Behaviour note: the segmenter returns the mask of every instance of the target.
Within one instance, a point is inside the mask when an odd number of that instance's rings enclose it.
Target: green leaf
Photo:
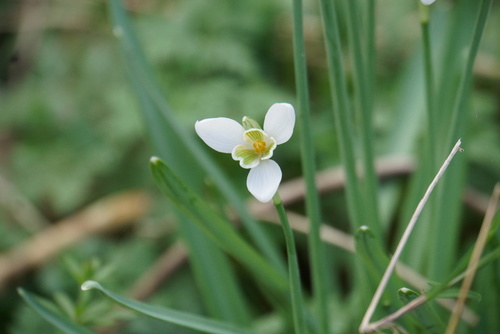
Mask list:
[[[438,294],[439,295],[435,298],[457,298],[460,294],[460,289],[458,288],[450,288]],[[471,300],[473,300],[477,302],[481,302],[482,297],[480,293],[473,291],[468,290],[467,294],[467,298]]]
[[[438,334],[444,332],[444,325],[430,305],[428,301],[413,310],[409,314],[413,316],[417,326],[421,328],[421,329],[425,329],[426,333],[433,333]],[[402,288],[398,290],[398,296],[401,302],[406,305],[414,300],[419,297],[419,294],[412,290],[407,288]]]
[[[29,293],[22,288],[18,288],[17,290],[19,294],[29,306],[45,319],[59,329],[66,333],[71,334],[92,334],[91,331],[72,322],[68,319],[63,317],[52,310],[46,307],[43,303],[44,302],[41,298]]]
[[[184,327],[208,333],[220,334],[243,333],[252,333],[248,330],[239,328],[230,324],[223,322],[188,313],[157,306],[147,304],[126,298],[116,294],[104,288],[98,283],[94,281],[88,281],[81,285],[82,290],[96,289],[100,291],[106,296],[123,306],[147,316],[166,322],[172,323]]]
[[[373,289],[370,294],[374,292],[376,287],[379,283],[389,263],[389,259],[381,247],[377,237],[371,229],[366,226],[361,226],[357,231],[355,235],[356,247],[356,253],[361,259],[363,264],[363,268],[369,279]],[[389,281],[381,300],[381,305],[390,310],[395,310],[397,299],[394,293],[388,293],[392,291],[396,291],[398,286],[402,284],[398,278],[398,277],[393,274]]]
[[[266,286],[285,293],[289,287],[286,278],[272,266],[251,246],[239,235],[228,221],[224,219],[218,214],[202,199],[198,195],[179,179],[172,169],[157,157],[153,157],[150,162],[150,166],[152,174],[158,186],[167,197],[209,237],[223,250],[236,258],[247,267],[252,274]]]

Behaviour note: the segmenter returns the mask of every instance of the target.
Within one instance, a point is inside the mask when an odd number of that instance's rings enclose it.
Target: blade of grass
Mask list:
[[[198,286],[204,298],[205,305],[207,306],[208,314],[215,318],[242,325],[248,325],[250,322],[250,311],[242,290],[240,283],[236,278],[228,258],[213,242],[210,238],[203,233],[196,225],[183,215],[181,215],[179,225],[179,231],[184,243],[188,246],[189,254],[190,266],[194,272],[194,276]]]
[[[41,316],[50,323],[62,331],[69,334],[92,334],[92,332],[86,328],[78,325],[65,318],[51,310],[42,304],[40,298],[28,292],[21,288],[18,288],[17,290],[19,294],[27,304]]]
[[[356,176],[355,155],[354,156],[355,149],[353,141],[353,130],[350,121],[350,108],[344,71],[343,67],[338,23],[338,19],[334,2],[327,0],[320,0],[320,5],[323,28],[325,39],[331,95],[336,128],[340,151],[345,170],[347,181],[346,189],[348,210],[353,229],[357,229],[367,221],[364,216],[364,202],[360,192],[358,180]]]
[[[443,333],[444,327],[443,323],[432,308],[430,304],[426,303],[420,307],[415,309],[410,313],[415,317],[415,322],[417,325],[419,330],[431,334],[438,334]],[[412,290],[407,288],[401,288],[398,292],[398,296],[402,303],[406,305],[410,303],[419,297],[419,294]]]
[[[370,293],[372,294],[383,275],[385,269],[389,263],[389,259],[382,248],[372,230],[368,226],[363,226],[355,233],[355,240],[356,254],[363,260],[363,268],[366,274],[370,279]],[[389,292],[383,295],[381,304],[383,304],[385,309],[395,309],[397,301],[397,299],[393,292],[398,290],[398,288],[402,283],[396,277],[392,277],[388,284],[388,288]]]
[[[347,1],[347,12],[348,40],[352,51],[353,65],[353,82],[355,94],[355,107],[359,116],[362,158],[363,174],[362,182],[360,182],[364,196],[364,204],[366,213],[366,217],[370,218],[369,223],[372,229],[376,231],[377,235],[382,236],[378,209],[377,194],[377,179],[374,164],[374,139],[372,119],[372,114],[373,108],[372,101],[372,97],[369,91],[370,84],[375,79],[368,77],[372,74],[370,67],[370,60],[363,56],[363,48],[362,43],[364,36],[361,35],[359,23],[361,19],[358,6],[358,1]],[[366,55],[374,57],[374,52]]]
[[[434,105],[435,101],[434,92],[435,88],[434,81],[434,74],[432,60],[431,43],[429,31],[429,15],[430,7],[419,2],[419,6],[420,22],[422,38],[422,51],[424,68],[426,108],[427,109],[428,139],[430,143],[429,148],[429,158],[430,164],[433,168],[437,167],[437,157],[435,147],[437,143],[438,125]]]
[[[488,14],[492,4],[493,0],[482,0],[479,9],[473,31],[473,36],[467,57],[466,63],[461,77],[459,87],[455,97],[452,111],[451,122],[446,135],[446,140],[444,145],[450,145],[457,136],[458,134],[460,118],[464,115],[467,104],[471,82],[472,81],[473,67],[477,54],[482,35],[486,24]]]
[[[302,168],[306,185],[306,211],[311,223],[308,236],[309,256],[311,267],[311,274],[313,283],[313,294],[316,305],[316,311],[320,328],[320,333],[329,333],[329,311],[327,300],[329,294],[328,285],[329,280],[326,270],[326,259],[324,246],[320,238],[320,230],[321,218],[319,196],[315,183],[315,176],[316,172],[314,148],[310,118],[310,103],[309,98],[306,59],[306,55],[303,32],[303,18],[302,7],[303,5],[301,0],[293,0],[293,43],[296,87],[297,97],[299,106],[298,111],[298,124],[300,133],[301,155]]]
[[[207,333],[219,334],[246,333],[250,333],[249,330],[237,327],[227,323],[184,312],[174,310],[162,307],[155,306],[129,299],[116,294],[104,288],[98,283],[94,281],[88,281],[82,284],[81,289],[85,291],[91,289],[95,289],[100,291],[107,297],[113,300],[117,303],[125,307],[150,317],[166,322],[176,324],[183,327],[201,331]]]
[[[284,276],[274,267],[267,261],[235,231],[231,224],[220,216],[204,201],[200,197],[197,193],[192,190],[177,177],[175,172],[158,158],[155,157],[150,160],[150,166],[153,177],[161,191],[188,217],[208,236],[222,249],[236,258],[249,269],[256,279],[271,289],[281,292],[286,292],[288,289],[288,284]]]
[[[447,264],[451,263],[450,257],[454,254],[456,247],[456,242],[458,234],[458,224],[459,210],[452,210],[449,205],[444,206],[444,203],[454,203],[456,208],[458,209],[461,198],[459,195],[464,179],[464,167],[463,163],[455,166],[451,170],[449,174],[443,181],[443,186],[438,189],[435,204],[439,210],[431,225],[432,230],[430,234],[432,238],[429,243],[429,252],[433,255],[429,257],[429,275],[431,278],[438,279],[442,278],[448,268]],[[466,63],[461,75],[459,86],[455,96],[450,116],[448,120],[444,136],[444,145],[450,145],[457,136],[465,132],[465,127],[468,114],[466,111],[467,103],[471,85],[473,67],[486,22],[488,13],[493,0],[482,0],[479,6],[479,10],[476,17],[471,44],[468,51]],[[448,221],[448,225],[438,224],[444,221]],[[450,217],[450,214],[455,215],[455,217]]]

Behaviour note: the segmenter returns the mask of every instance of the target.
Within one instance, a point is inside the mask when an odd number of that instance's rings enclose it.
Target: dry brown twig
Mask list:
[[[27,240],[15,246],[5,253],[0,254],[0,289],[4,288],[8,280],[41,265],[64,249],[86,238],[90,235],[104,232],[125,226],[145,215],[149,207],[149,197],[144,191],[130,191],[101,199],[78,213],[66,218],[61,221],[46,228]]]
[[[430,195],[447,168],[453,158],[458,151],[463,151],[460,147],[461,142],[460,138],[453,148],[429,186],[410,220],[392,257],[386,270],[361,322],[359,329],[360,333],[372,333],[382,328],[385,328],[391,324],[400,316],[408,312],[420,304],[416,303],[417,299],[398,310],[391,315],[386,317],[379,321],[372,323],[370,323],[371,318],[385,289],[394,269],[405,246],[428,199]]]
[[[455,333],[457,327],[462,313],[465,306],[465,301],[478,267],[481,255],[487,242],[489,232],[495,215],[498,209],[498,205],[500,198],[500,182],[495,187],[478,236],[466,270],[464,279],[459,293],[459,297],[453,311],[450,321],[446,330],[446,334],[451,334]]]
[[[0,206],[5,209],[16,222],[29,232],[35,232],[49,225],[49,221],[45,217],[14,185],[1,175],[0,176]]]

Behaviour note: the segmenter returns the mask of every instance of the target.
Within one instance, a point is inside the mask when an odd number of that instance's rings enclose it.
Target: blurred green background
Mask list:
[[[52,327],[20,302],[13,288],[21,284],[47,297],[58,292],[75,299],[79,286],[71,277],[68,262],[80,263],[98,258],[100,270],[111,270],[105,281],[117,291],[125,291],[175,239],[175,219],[170,218],[171,209],[155,189],[148,168],[148,158],[157,153],[151,149],[110,20],[106,2],[97,0],[52,1],[34,0],[8,0],[0,2],[0,176],[2,180],[0,211],[0,251],[4,253],[49,224],[53,224],[107,195],[134,189],[146,189],[154,198],[152,208],[134,224],[100,236],[92,236],[69,248],[49,262],[16,278],[0,291],[0,333],[53,332]],[[143,47],[170,106],[185,130],[194,134],[193,122],[206,117],[224,116],[238,119],[247,114],[261,122],[268,107],[275,102],[295,103],[290,2],[276,0],[218,1],[131,0],[124,2],[133,20]],[[378,1],[376,111],[374,115],[377,155],[412,155],[418,150],[425,121],[423,107],[422,74],[415,65],[419,58],[420,45],[416,1],[383,1]],[[467,138],[463,141],[467,156],[467,186],[482,196],[488,196],[500,175],[500,14],[496,2],[490,16],[476,64]],[[305,32],[312,102],[312,118],[319,169],[339,164],[337,144],[334,138],[324,49],[317,3],[306,0]],[[173,276],[168,285],[153,296],[152,303],[203,313],[198,293],[188,267],[184,266]],[[286,181],[301,175],[298,142],[296,136],[277,153]],[[463,216],[463,244],[470,244],[483,214],[467,207]],[[324,209],[325,216],[335,214],[338,227],[347,227],[343,198],[337,194],[323,197],[330,205]],[[246,174],[228,157],[211,153],[247,195],[244,183]],[[126,330],[131,333],[165,331],[168,325],[139,317]],[[43,219],[37,226],[20,219],[18,197],[34,206]],[[440,20],[452,1],[437,8],[432,20],[436,32],[446,29]],[[438,32],[433,42],[442,42]],[[110,315],[115,310],[104,307]],[[174,333],[189,332],[178,329]]]

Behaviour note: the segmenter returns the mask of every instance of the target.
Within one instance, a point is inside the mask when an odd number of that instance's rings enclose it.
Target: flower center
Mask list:
[[[264,141],[260,140],[256,140],[253,144],[254,150],[259,154],[263,154],[266,150],[266,143]]]

